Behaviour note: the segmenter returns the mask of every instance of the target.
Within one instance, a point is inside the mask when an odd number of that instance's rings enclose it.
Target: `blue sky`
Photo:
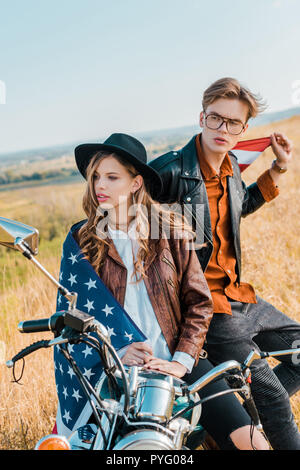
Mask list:
[[[293,84],[300,79],[300,4],[299,0],[53,0],[0,0],[0,84],[5,84],[6,92],[5,104],[0,102],[0,153],[81,141],[94,141],[104,139],[113,132],[139,133],[144,131],[191,125],[197,122],[201,106],[202,93],[211,82],[223,76],[234,76],[255,92],[259,92],[268,101],[268,112],[296,106],[293,100]]]

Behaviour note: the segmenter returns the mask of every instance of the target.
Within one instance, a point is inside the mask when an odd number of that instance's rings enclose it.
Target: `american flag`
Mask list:
[[[248,140],[238,142],[237,144],[231,151],[237,158],[240,170],[242,172],[247,168],[271,145],[271,141],[270,137],[261,138]]]
[[[84,258],[79,246],[71,234],[86,221],[81,221],[71,228],[64,242],[63,247],[60,270],[60,283],[70,291],[78,293],[77,309],[94,316],[99,321],[107,328],[112,344],[117,350],[133,342],[146,341],[145,337],[101,280],[89,262]],[[58,406],[55,427],[53,431],[68,437],[73,430],[86,423],[91,413],[91,407],[87,399],[73,370],[57,345],[54,350],[54,362],[55,376],[58,398]],[[94,387],[102,373],[103,367],[98,352],[86,343],[68,345],[68,350],[87,379]],[[68,300],[58,292],[56,311],[68,310]]]

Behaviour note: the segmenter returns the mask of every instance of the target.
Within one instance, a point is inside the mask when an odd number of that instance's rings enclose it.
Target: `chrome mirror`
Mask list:
[[[29,226],[17,221],[0,217],[0,245],[20,251],[19,242],[22,241],[26,247],[30,250],[31,254],[36,255],[38,254],[39,233],[38,230],[33,227]]]

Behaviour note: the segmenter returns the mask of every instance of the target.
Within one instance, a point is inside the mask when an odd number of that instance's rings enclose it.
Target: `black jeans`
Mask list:
[[[232,359],[243,362],[252,349],[259,349],[267,352],[300,347],[300,324],[289,318],[269,303],[257,296],[257,304],[246,304],[230,300],[232,308],[232,315],[215,313],[208,331],[205,348],[209,355],[210,360],[215,364]],[[289,397],[300,390],[300,356],[287,356],[279,356],[280,364],[272,369],[264,358],[253,362],[251,367],[252,381],[252,391],[264,430],[273,448],[277,450],[300,450],[300,435],[291,409]]]
[[[239,401],[233,393],[212,399],[202,404],[202,410],[199,422],[215,441],[221,450],[231,450],[236,449],[229,436],[234,430],[247,425],[251,426],[251,419]],[[208,359],[199,359],[197,366],[195,366],[190,374],[186,374],[182,379],[188,384],[191,384],[197,380],[214,367]],[[202,389],[198,393],[201,399],[211,395],[226,390],[231,389],[223,378],[207,385]]]

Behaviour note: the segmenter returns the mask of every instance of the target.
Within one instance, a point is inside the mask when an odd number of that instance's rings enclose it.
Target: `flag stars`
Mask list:
[[[63,417],[65,420],[68,425],[68,423],[69,421],[73,419],[70,417],[70,412],[66,410],[65,409],[65,413],[64,413]]]
[[[86,307],[87,307],[89,313],[92,308],[94,310],[95,309],[93,305],[94,301],[89,301],[91,300],[87,299],[87,303],[83,306]]]
[[[83,260],[78,246],[73,243],[73,237],[68,238],[69,245],[65,246],[59,276],[59,280],[67,285],[70,291],[77,291],[80,300],[79,308],[94,316],[103,323],[111,340],[115,340],[119,347],[127,346],[134,341],[135,335],[134,325],[126,316],[122,316],[122,310],[120,306],[99,279]],[[54,364],[56,369],[55,374],[57,393],[60,405],[59,409],[61,413],[60,418],[66,427],[73,428],[84,408],[87,401],[86,397],[79,385],[80,380],[71,365],[63,356],[62,346],[56,344],[55,349]],[[98,356],[94,351],[93,343],[86,342],[79,344],[73,340],[73,344],[64,346],[77,363],[86,381],[92,384],[97,380],[99,372],[104,370],[99,360]],[[58,291],[57,300],[58,310],[67,309],[71,302]]]
[[[70,379],[72,379],[72,377],[76,375],[73,370],[72,367],[68,366],[68,370],[67,374],[70,375]]]
[[[96,285],[96,280],[93,281],[92,279],[89,279],[89,282],[85,283],[84,284],[88,286],[88,290],[92,289],[90,288],[95,288],[96,290],[96,286],[95,283]]]
[[[75,390],[73,387],[73,392],[72,397],[74,397],[78,403],[79,399],[84,398],[79,394],[79,390]]]
[[[109,337],[114,336],[116,336],[116,333],[115,333],[113,328],[107,327],[107,329]]]
[[[88,355],[92,355],[92,348],[87,346],[87,344],[85,350],[82,351],[83,355],[84,353],[85,359]]]
[[[110,307],[106,304],[104,309],[101,310],[104,311],[106,315],[106,318],[109,314],[113,315],[112,309],[115,307]]]
[[[77,283],[76,279],[77,275],[72,275],[74,274],[70,273],[70,278],[68,280],[71,284],[72,287],[73,283]]]
[[[76,258],[76,255],[73,255],[71,252],[71,256],[67,259],[70,259],[72,263],[72,265],[76,262],[78,262]]]
[[[133,337],[133,334],[130,334],[125,331],[125,335],[124,336],[129,340],[127,341],[132,341]]]
[[[89,369],[84,368],[84,372],[83,374],[89,381],[92,375],[95,375],[95,373],[92,373],[92,369],[91,368]]]

